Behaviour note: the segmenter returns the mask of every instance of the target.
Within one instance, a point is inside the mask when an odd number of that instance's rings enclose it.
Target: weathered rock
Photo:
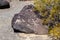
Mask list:
[[[0,9],[10,8],[10,6],[9,2],[4,0],[0,0]]]
[[[33,1],[31,0],[18,0],[21,1]]]
[[[32,5],[27,5],[17,14],[15,14],[12,20],[12,27],[14,30],[14,32],[18,32],[29,33],[42,34],[47,34],[48,32],[48,28],[46,26],[42,25],[42,20],[38,17],[40,16],[35,14],[39,14],[39,12],[33,11],[34,6]]]

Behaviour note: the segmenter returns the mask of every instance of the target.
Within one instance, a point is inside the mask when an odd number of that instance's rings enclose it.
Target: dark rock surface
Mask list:
[[[24,37],[22,33],[14,33],[12,28],[11,25],[11,21],[14,15],[15,14],[21,11],[22,8],[26,5],[32,4],[32,2],[28,2],[28,3],[25,1],[21,1],[23,2],[19,1],[19,2],[16,0],[11,0],[16,2],[10,2],[11,7],[12,8],[6,9],[1,10],[0,8],[0,40],[52,40],[47,36],[49,35],[40,35],[36,36],[38,35],[34,36],[34,34],[32,35],[29,34],[28,36]],[[26,35],[26,34],[25,33],[25,35]],[[31,36],[31,37],[30,38],[30,36]]]
[[[4,0],[0,0],[0,9],[3,9],[10,8],[10,5],[8,1]]]
[[[39,14],[39,12],[35,13],[35,11],[33,11],[34,6],[32,5],[27,5],[24,7],[23,8],[18,14],[15,14],[12,20],[12,27],[14,30],[14,32],[20,32],[25,33],[29,33],[42,34],[47,34],[48,32],[48,28],[46,26],[42,25],[42,21],[39,17],[38,19],[39,16],[35,14]],[[38,17],[37,18],[37,16],[38,16]]]

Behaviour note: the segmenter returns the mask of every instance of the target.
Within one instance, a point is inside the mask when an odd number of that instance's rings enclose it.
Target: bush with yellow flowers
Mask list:
[[[34,0],[34,6],[35,6],[34,10],[38,10],[40,12],[40,16],[42,16],[41,20],[42,19],[43,20],[43,24],[48,26],[49,28],[49,32],[48,30],[49,35],[53,36],[57,38],[60,38],[60,0]]]

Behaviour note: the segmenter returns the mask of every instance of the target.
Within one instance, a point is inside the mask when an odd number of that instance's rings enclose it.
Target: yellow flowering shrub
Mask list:
[[[44,20],[43,21],[43,24],[48,26],[49,27],[49,31],[48,32],[51,36],[55,36],[56,38],[60,38],[60,0],[34,0],[34,4],[35,8],[34,9],[39,11],[40,12],[40,16],[44,17],[40,19]]]

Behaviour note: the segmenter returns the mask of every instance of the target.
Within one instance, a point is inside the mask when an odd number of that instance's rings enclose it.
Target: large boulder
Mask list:
[[[10,5],[8,1],[4,0],[0,0],[0,9],[10,8]]]
[[[43,25],[42,24],[42,20],[40,19],[39,12],[37,11],[33,11],[34,6],[32,5],[28,5],[24,6],[22,10],[17,14],[15,14],[12,20],[12,27],[14,30],[14,32],[25,33],[29,33],[42,34],[47,34],[48,32],[48,27]]]

